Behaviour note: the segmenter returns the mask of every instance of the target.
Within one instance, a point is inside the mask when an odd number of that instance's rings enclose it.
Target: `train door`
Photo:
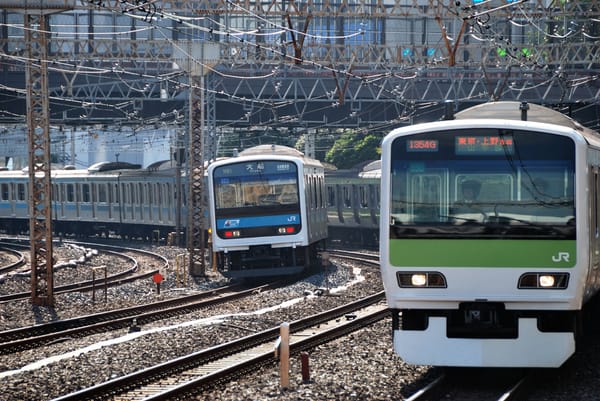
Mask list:
[[[448,212],[448,175],[446,171],[441,171],[437,173],[431,172],[420,174],[415,174],[410,176],[409,185],[409,212],[412,216],[414,222],[423,223],[437,223],[447,220]]]

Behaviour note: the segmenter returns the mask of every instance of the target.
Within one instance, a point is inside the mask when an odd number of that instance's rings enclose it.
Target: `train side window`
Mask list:
[[[74,202],[75,198],[75,191],[74,184],[70,184],[70,183],[66,185],[66,189],[67,193],[66,192],[67,202]]]
[[[106,203],[107,201],[107,191],[106,184],[102,183],[100,184],[98,184],[98,202]]]
[[[166,183],[162,185],[162,190],[166,196],[163,197],[164,201],[166,204],[166,206],[171,206],[171,202],[169,201],[173,198],[167,195],[169,194],[173,194],[174,197],[178,196],[176,192],[171,190],[171,185],[170,183]]]
[[[90,184],[88,183],[84,183],[81,185],[82,197],[82,201],[88,203],[91,201],[90,186]]]
[[[318,199],[316,181],[316,177],[312,176],[311,179],[312,199],[312,208],[316,208],[318,204]]]
[[[335,198],[335,188],[332,186],[328,186],[327,189],[327,205],[328,207],[332,207],[335,206],[336,203]]]
[[[343,186],[342,197],[343,195],[343,205],[346,207],[351,207],[351,195],[348,186]]]
[[[359,186],[359,199],[360,205],[363,209],[364,208],[368,207],[368,195],[365,186],[361,186],[363,185]]]
[[[148,197],[148,203],[149,205],[153,205],[154,203],[154,185],[151,183],[150,183],[146,185],[147,189]]]
[[[144,198],[145,200],[144,193],[144,185],[141,183],[138,184],[138,190],[139,202],[140,206],[142,204],[144,204]]]
[[[592,217],[595,225],[594,230],[594,234],[596,238],[600,237],[600,223],[599,206],[600,198],[599,200],[600,192],[600,177],[597,166],[594,170],[594,186],[593,203],[592,212],[593,216]]]
[[[107,200],[109,204],[112,204],[114,201],[114,195],[112,190],[113,188],[112,184],[108,183],[106,184],[107,192]]]
[[[79,184],[75,184],[76,191],[75,196],[75,201],[79,203],[80,202],[82,201],[82,188],[81,190],[82,185],[78,183]]]
[[[9,185],[6,183],[2,183],[1,186],[1,192],[2,200],[9,200],[10,198]]]

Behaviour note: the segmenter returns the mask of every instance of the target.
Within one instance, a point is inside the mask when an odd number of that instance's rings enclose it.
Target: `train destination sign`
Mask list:
[[[509,136],[504,136],[491,135],[487,136],[456,136],[455,143],[455,153],[458,155],[473,155],[496,154],[513,154],[514,148],[513,138]]]
[[[438,140],[430,139],[413,139],[407,141],[407,152],[437,152],[439,147]]]

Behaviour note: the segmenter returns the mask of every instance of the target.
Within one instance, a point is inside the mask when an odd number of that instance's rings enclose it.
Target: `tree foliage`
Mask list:
[[[331,149],[326,154],[325,161],[334,165],[340,169],[345,169],[350,168],[362,162],[380,158],[380,146],[381,138],[375,134],[371,133],[365,133],[361,131],[347,130],[342,135],[333,145]]]

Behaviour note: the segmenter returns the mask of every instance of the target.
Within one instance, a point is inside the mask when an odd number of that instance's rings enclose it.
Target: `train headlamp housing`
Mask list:
[[[229,231],[225,231],[224,234],[225,238],[236,238],[240,237],[241,234],[239,230],[233,230]]]
[[[396,272],[398,284],[401,288],[446,288],[447,286],[445,276],[439,272]]]
[[[529,272],[521,275],[518,281],[518,289],[565,289],[568,287],[569,273],[549,273],[545,272],[541,273],[535,272]]]
[[[293,234],[295,233],[295,229],[293,226],[290,226],[286,227],[279,227],[278,230],[278,234],[282,235],[289,234]]]

